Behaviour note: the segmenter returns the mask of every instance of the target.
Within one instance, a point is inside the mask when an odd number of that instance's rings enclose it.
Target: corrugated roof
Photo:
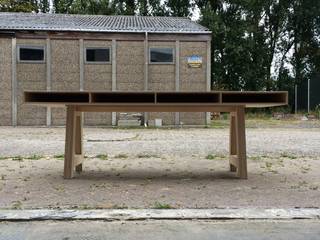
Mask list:
[[[32,30],[55,31],[74,31],[97,32],[155,32],[159,33],[163,32],[168,33],[210,33],[208,29],[186,18],[170,17],[157,17],[135,16],[114,16],[92,15],[73,15],[30,13],[0,13],[0,30]]]

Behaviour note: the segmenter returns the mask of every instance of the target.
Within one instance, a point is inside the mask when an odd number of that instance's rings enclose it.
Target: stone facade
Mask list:
[[[51,89],[54,91],[61,91],[65,90],[70,91],[72,90],[75,91],[80,89],[80,83],[79,79],[80,75],[80,65],[79,56],[80,52],[79,45],[79,40],[51,40],[51,82]],[[65,118],[66,116],[65,109],[59,108],[52,108],[52,125],[61,125],[65,124]]]
[[[104,64],[84,64],[84,90],[112,91],[112,69],[111,58],[110,63]],[[85,124],[90,125],[111,125],[112,122],[111,113],[95,113],[89,112],[91,113],[85,113]],[[84,41],[84,49],[87,47],[108,47],[112,49],[112,41]]]
[[[0,94],[0,125],[11,125],[12,123],[12,106],[11,102],[12,102],[11,88],[12,70],[11,72],[12,67],[11,64],[12,48],[11,39],[0,39]]]
[[[45,55],[49,54],[51,64],[49,65],[47,60],[43,63],[16,63],[17,101],[17,125],[47,125],[49,117],[52,125],[65,125],[65,109],[50,108],[24,105],[22,93],[26,90],[43,90],[50,89],[54,91],[79,91],[81,86],[81,71],[83,71],[83,90],[111,91],[113,89],[120,91],[208,91],[207,86],[207,46],[211,41],[182,41],[168,40],[160,41],[150,40],[147,44],[149,48],[156,47],[174,48],[174,62],[169,64],[149,64],[146,68],[145,49],[145,42],[141,40],[116,40],[116,49],[112,49],[112,40],[83,40],[83,50],[79,39],[50,39],[49,43],[51,51]],[[1,91],[0,102],[0,125],[12,125],[12,85],[12,51],[10,38],[0,38],[0,87]],[[162,118],[164,125],[173,125],[178,122],[182,122],[187,125],[206,125],[206,113],[182,113],[178,114],[172,113],[148,113],[148,119]],[[86,47],[109,47],[111,52],[110,63],[100,64],[94,64],[81,61],[85,56],[84,52]],[[111,125],[112,121],[111,113],[85,113],[85,125]],[[47,39],[35,39],[17,38],[17,46],[42,46],[46,49]],[[202,57],[203,63],[201,68],[189,68],[187,64],[187,56],[198,55]],[[116,70],[115,79],[116,86],[112,86],[112,51],[116,51]],[[176,65],[176,46],[179,46],[179,69]],[[145,72],[147,68],[148,79],[147,86],[145,86]],[[178,68],[179,83],[176,80]],[[50,74],[50,83],[48,83],[48,71]]]
[[[17,124],[20,125],[34,125],[34,126],[46,124],[46,107],[34,106],[29,105],[25,105],[23,99],[23,91],[30,90],[46,90],[46,63],[21,63],[17,61],[16,67],[17,71]],[[17,47],[22,46],[45,46],[46,42],[45,40],[21,39],[17,39]]]

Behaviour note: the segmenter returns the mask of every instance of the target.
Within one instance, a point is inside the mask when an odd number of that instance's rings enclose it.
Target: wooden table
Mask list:
[[[245,132],[245,108],[270,107],[287,105],[288,101],[288,92],[237,92],[225,91],[203,92],[40,92],[28,91],[24,93],[25,103],[32,104],[67,108],[65,149],[64,170],[64,178],[69,179],[74,176],[74,171],[81,173],[84,159],[83,142],[83,112],[226,112],[230,113],[230,142],[229,146],[230,154],[229,161],[230,167],[230,171],[236,172],[236,176],[242,179],[247,179],[246,139]]]

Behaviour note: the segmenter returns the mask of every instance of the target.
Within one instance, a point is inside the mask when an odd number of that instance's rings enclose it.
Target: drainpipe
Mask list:
[[[149,59],[148,42],[148,33],[146,30],[145,35],[145,42],[144,46],[145,58],[145,63],[144,80],[144,91],[148,91],[148,69]],[[144,124],[146,127],[146,125],[148,121],[148,115],[145,111],[144,116]]]
[[[308,79],[308,114],[310,111],[310,79]]]
[[[295,85],[295,114],[297,114],[298,107],[297,104],[298,104],[297,97],[297,85]]]

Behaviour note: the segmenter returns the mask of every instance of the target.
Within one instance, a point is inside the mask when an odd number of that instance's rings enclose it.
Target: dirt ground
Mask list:
[[[24,128],[0,127],[0,208],[28,209],[34,208],[206,208],[273,207],[277,208],[300,207],[320,207],[320,127],[282,126],[272,127],[268,126],[264,128],[247,128],[247,146],[249,179],[245,180],[237,180],[229,170],[228,157],[228,128],[136,129],[85,128],[84,146],[86,154],[83,173],[77,174],[75,179],[63,180],[64,128]]]

